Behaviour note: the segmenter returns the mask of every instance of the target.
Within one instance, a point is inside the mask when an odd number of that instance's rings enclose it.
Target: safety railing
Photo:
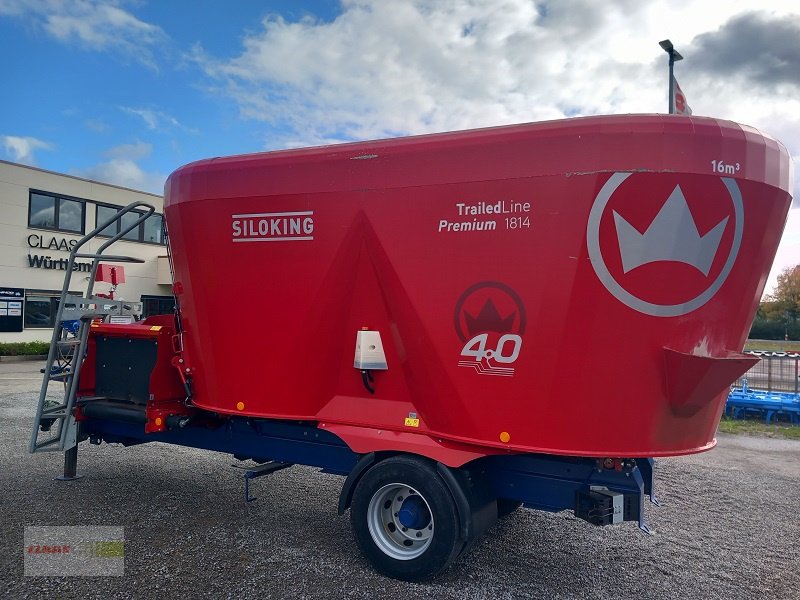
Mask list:
[[[777,353],[771,352],[748,352],[746,353],[761,357],[761,361],[743,375],[735,382],[733,387],[741,388],[745,379],[749,388],[753,390],[772,392],[800,393],[800,354]]]

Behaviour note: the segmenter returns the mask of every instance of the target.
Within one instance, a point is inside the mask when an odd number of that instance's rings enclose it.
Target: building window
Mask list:
[[[155,296],[141,295],[141,301],[143,305],[143,316],[144,318],[155,315],[168,314],[173,314],[175,311],[175,300],[173,296]]]
[[[143,223],[143,241],[147,243],[164,244],[164,236],[163,217],[159,214],[154,214]]]
[[[54,328],[61,292],[48,290],[25,290],[24,325],[25,328]],[[71,295],[82,296],[82,293],[70,292]]]
[[[112,207],[100,205],[97,205],[96,210],[96,226],[99,226],[115,216],[119,209]],[[116,222],[111,224],[101,231],[99,235],[106,237],[111,237],[119,231],[119,226]]]
[[[53,328],[57,307],[58,297],[49,295],[27,293],[26,298],[24,316],[24,327],[29,328]]]
[[[161,214],[154,214],[124,235],[121,239],[138,242],[164,245],[163,218]],[[121,229],[125,229],[141,217],[143,213],[139,211],[130,211],[104,229],[99,235],[105,237],[111,237],[117,234]],[[97,204],[96,220],[97,227],[115,216],[122,207],[109,205],[101,205]]]
[[[37,191],[31,189],[29,197],[28,227],[47,229],[71,233],[84,234],[84,228],[85,202],[80,200]]]

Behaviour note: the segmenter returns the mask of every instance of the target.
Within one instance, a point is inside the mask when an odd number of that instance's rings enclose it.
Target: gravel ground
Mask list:
[[[718,448],[702,455],[657,461],[657,489],[662,507],[648,506],[647,516],[654,535],[644,535],[633,523],[599,529],[566,513],[551,514],[521,509],[489,531],[468,555],[430,584],[409,584],[387,579],[373,572],[356,548],[348,517],[335,514],[342,478],[297,466],[253,482],[257,502],[244,503],[242,475],[230,467],[233,459],[220,454],[156,444],[127,448],[81,444],[78,482],[54,482],[62,464],[60,454],[26,454],[38,386],[40,363],[0,363],[0,595],[9,598],[159,597],[260,598],[373,598],[402,596],[420,598],[640,598],[800,599],[800,442],[721,435]],[[124,577],[36,578],[23,576],[23,526],[24,525],[116,525],[125,527],[125,573]]]

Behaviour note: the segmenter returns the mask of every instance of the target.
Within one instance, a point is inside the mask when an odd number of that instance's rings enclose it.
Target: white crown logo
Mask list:
[[[700,235],[685,198],[679,186],[677,185],[646,231],[642,234],[615,211],[613,211],[624,274],[642,265],[654,262],[665,261],[682,262],[695,268],[707,276],[716,254],[729,217],[725,218],[703,236]]]

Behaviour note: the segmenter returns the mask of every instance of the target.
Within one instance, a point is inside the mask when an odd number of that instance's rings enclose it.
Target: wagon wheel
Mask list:
[[[456,506],[446,485],[430,462],[412,457],[398,456],[381,461],[366,472],[355,488],[351,509],[351,523],[358,543],[363,553],[377,570],[386,576],[409,581],[415,581],[431,577],[446,569],[459,554],[465,542],[460,538]]]

